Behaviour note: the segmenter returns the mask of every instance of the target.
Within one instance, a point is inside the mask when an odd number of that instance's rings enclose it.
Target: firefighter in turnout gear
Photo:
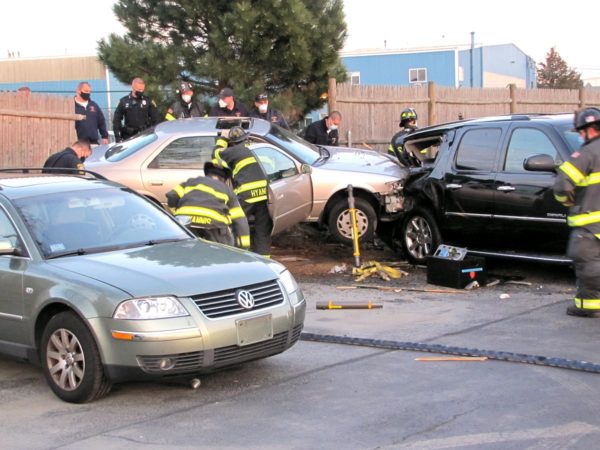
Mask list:
[[[415,162],[408,153],[404,151],[403,142],[403,137],[417,129],[417,119],[418,119],[416,111],[412,108],[407,108],[401,112],[399,125],[401,130],[393,136],[388,147],[388,153],[393,156],[396,156],[401,164],[407,167],[415,165]]]
[[[577,282],[577,288],[573,305],[568,306],[566,314],[582,317],[592,317],[600,312],[600,108],[586,108],[576,112],[574,118],[574,127],[584,142],[581,148],[573,153],[570,159],[559,167],[554,187],[555,198],[564,205],[570,207],[567,219],[568,224],[572,229],[566,254],[573,260]]]
[[[180,83],[176,91],[178,95],[178,99],[169,107],[165,116],[165,120],[174,120],[195,117],[202,117],[206,115],[206,112],[200,102],[193,98],[193,89],[191,84],[185,81]]]
[[[233,126],[227,135],[223,133],[216,143],[213,153],[213,163],[218,167],[231,171],[234,190],[246,215],[249,219],[251,226],[251,231],[252,250],[264,256],[270,257],[271,235],[273,224],[268,209],[267,179],[263,170],[256,158],[246,145],[248,135],[241,126]],[[253,216],[254,221],[250,220]]]
[[[250,247],[249,225],[243,210],[240,205],[237,197],[229,186],[224,182],[227,176],[224,170],[215,167],[212,163],[208,162],[204,166],[205,176],[191,178],[177,186],[166,194],[169,207],[175,216],[181,215],[190,217],[192,223],[191,228],[198,236],[209,240],[246,249]]]

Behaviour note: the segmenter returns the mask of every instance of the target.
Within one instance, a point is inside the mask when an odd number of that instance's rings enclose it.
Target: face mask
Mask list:
[[[333,130],[337,130],[338,128],[338,126],[337,125],[333,125],[333,124],[328,128],[333,131]]]
[[[182,96],[182,100],[186,103],[190,103],[192,98],[192,96],[190,95],[185,94],[183,95]]]
[[[91,95],[91,93],[86,93],[82,92],[81,91],[80,96],[83,100],[88,101],[90,99]]]
[[[266,113],[268,109],[268,104],[263,104],[265,103],[258,105],[258,109],[260,113]]]
[[[579,146],[582,146],[585,142],[584,138],[580,135],[577,138],[577,142]]]
[[[144,93],[143,91],[137,91],[136,90],[135,95],[138,98],[142,98],[142,97]]]
[[[227,105],[227,104],[223,99],[219,99],[219,102],[218,103],[221,108],[225,108]]]

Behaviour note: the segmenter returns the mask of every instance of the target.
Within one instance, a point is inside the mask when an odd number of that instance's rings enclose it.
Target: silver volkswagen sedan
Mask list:
[[[209,160],[216,140],[223,130],[239,124],[251,133],[250,149],[257,155],[269,180],[269,203],[274,225],[273,234],[278,233],[300,222],[315,222],[328,227],[332,235],[341,242],[352,242],[352,229],[348,205],[347,185],[352,185],[356,203],[358,229],[361,240],[370,240],[373,236],[379,221],[393,220],[403,210],[402,185],[408,171],[387,155],[369,150],[340,147],[324,147],[311,144],[290,132],[261,119],[241,118],[196,118],[164,122],[125,142],[96,148],[92,156],[85,163],[86,168],[128,186],[157,203],[166,204],[165,194],[175,186],[190,177],[201,175],[204,163]]]

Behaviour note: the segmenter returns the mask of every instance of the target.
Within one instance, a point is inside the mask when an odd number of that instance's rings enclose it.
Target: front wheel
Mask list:
[[[408,261],[414,264],[426,264],[427,257],[433,254],[442,241],[440,231],[432,214],[428,210],[419,208],[409,212],[401,223],[400,228],[400,238],[403,250]]]
[[[44,374],[50,387],[57,396],[65,401],[73,403],[86,403],[101,397],[110,391],[111,385],[105,376],[96,344],[91,333],[83,321],[72,312],[66,311],[53,316],[49,321],[44,330],[41,342],[41,361]]]
[[[353,239],[352,220],[347,200],[344,198],[339,200],[332,208],[329,213],[328,224],[329,231],[337,241],[348,244],[352,244]],[[356,197],[355,202],[358,236],[360,241],[368,241],[372,239],[377,225],[377,216],[374,209],[369,202],[361,198]]]

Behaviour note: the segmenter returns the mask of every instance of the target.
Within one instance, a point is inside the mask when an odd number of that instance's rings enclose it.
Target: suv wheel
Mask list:
[[[400,230],[400,238],[403,250],[408,261],[414,264],[425,264],[427,256],[433,254],[441,242],[441,235],[432,214],[426,209],[418,208],[409,212],[401,223]]]
[[[41,358],[43,370],[48,383],[55,394],[64,401],[75,403],[85,403],[101,397],[110,391],[111,385],[105,376],[96,344],[90,332],[81,319],[71,312],[61,312],[50,319],[44,330],[41,343]]]
[[[333,206],[329,214],[328,223],[328,227],[330,232],[337,241],[348,244],[352,244],[352,222],[347,200],[346,198],[342,198]],[[373,237],[377,222],[377,217],[373,208],[369,202],[361,198],[355,197],[355,204],[359,241],[370,241]]]

